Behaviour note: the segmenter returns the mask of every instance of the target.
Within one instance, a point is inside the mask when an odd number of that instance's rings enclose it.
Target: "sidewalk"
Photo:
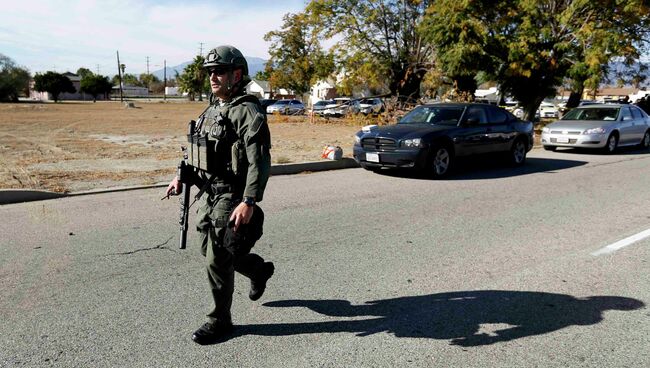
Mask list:
[[[131,190],[146,189],[158,187],[166,187],[169,183],[158,183],[158,184],[138,186],[120,187],[110,188],[68,193],[60,193],[41,190],[17,189],[0,189],[0,205],[50,199],[83,195],[87,195]],[[302,163],[273,165],[271,168],[271,175],[286,175],[297,174],[303,172],[312,172],[341,169],[359,167],[357,163],[351,158],[344,158],[340,160],[308,162]]]

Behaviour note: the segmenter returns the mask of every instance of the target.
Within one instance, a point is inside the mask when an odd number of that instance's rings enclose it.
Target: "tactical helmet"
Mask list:
[[[218,66],[242,67],[244,76],[248,76],[248,67],[247,62],[242,53],[237,48],[228,45],[224,45],[215,48],[211,50],[206,57],[203,66],[204,68],[208,68]]]

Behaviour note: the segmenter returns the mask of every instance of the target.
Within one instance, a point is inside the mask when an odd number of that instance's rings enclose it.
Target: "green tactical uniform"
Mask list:
[[[257,99],[249,95],[241,95],[224,104],[214,103],[208,108],[199,121],[202,133],[211,131],[219,119],[225,119],[224,128],[231,129],[236,133],[236,140],[227,152],[231,152],[231,161],[224,172],[218,173],[200,201],[197,211],[197,227],[202,254],[206,257],[208,278],[216,308],[208,314],[209,321],[221,324],[232,324],[230,312],[234,287],[234,271],[239,272],[253,281],[262,277],[265,262],[261,257],[249,251],[262,234],[263,211],[256,206],[249,224],[240,226],[239,232],[255,234],[243,241],[229,241],[225,239],[231,212],[241,201],[243,197],[252,197],[258,202],[262,200],[269,175],[271,163],[270,152],[270,134],[265,115]],[[203,171],[198,171],[202,181],[207,181],[213,174]]]

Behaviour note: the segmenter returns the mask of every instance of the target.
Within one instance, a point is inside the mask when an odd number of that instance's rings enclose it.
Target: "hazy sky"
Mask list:
[[[237,47],[247,56],[267,58],[269,44],[263,40],[264,33],[281,28],[283,16],[287,13],[295,13],[304,9],[305,0],[242,1],[230,0],[61,0],[0,0],[0,53],[13,59],[16,64],[28,68],[31,73],[53,70],[58,72],[75,71],[81,66],[109,77],[117,73],[116,51],[119,51],[121,63],[126,64],[126,73],[139,74],[147,71],[147,56],[150,71],[162,69],[163,61],[167,60],[167,66],[174,66],[191,59],[198,54],[202,44],[204,56],[210,48],[223,44],[230,44]]]

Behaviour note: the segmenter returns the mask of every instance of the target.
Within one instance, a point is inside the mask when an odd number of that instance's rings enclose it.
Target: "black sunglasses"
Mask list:
[[[209,76],[213,74],[220,75],[222,75],[228,72],[231,69],[228,67],[212,67],[207,69],[208,75]]]

